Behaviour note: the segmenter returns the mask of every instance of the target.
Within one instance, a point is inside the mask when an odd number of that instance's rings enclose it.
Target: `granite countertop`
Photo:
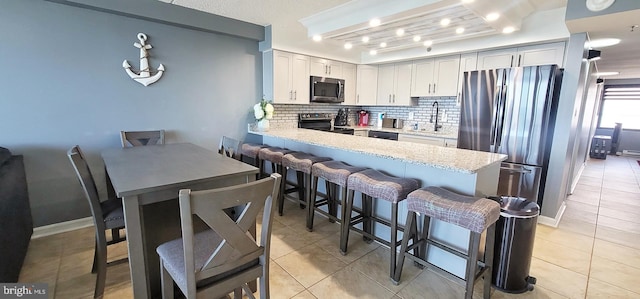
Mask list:
[[[436,132],[432,130],[434,128],[416,130],[410,129],[383,128],[379,128],[371,126],[335,126],[341,128],[348,128],[356,130],[369,130],[389,132],[397,133],[401,134],[414,135],[420,136],[442,138],[453,139],[457,139],[458,135],[457,128],[445,128],[441,131]]]
[[[344,150],[397,160],[403,162],[424,165],[447,170],[465,173],[475,173],[487,166],[506,160],[506,155],[423,144],[357,136],[318,131],[314,131],[309,135],[310,129],[295,129],[272,129],[268,131],[248,131],[253,134],[278,138],[331,148]]]

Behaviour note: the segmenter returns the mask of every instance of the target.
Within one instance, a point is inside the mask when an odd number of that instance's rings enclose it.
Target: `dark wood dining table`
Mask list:
[[[179,190],[187,188],[194,190],[201,190],[246,183],[255,180],[255,176],[258,172],[257,168],[196,145],[188,143],[105,149],[102,153],[107,175],[117,196],[123,200],[131,277],[134,298],[161,298],[161,293],[159,260],[155,250],[158,245],[181,236],[179,209],[177,199]]]

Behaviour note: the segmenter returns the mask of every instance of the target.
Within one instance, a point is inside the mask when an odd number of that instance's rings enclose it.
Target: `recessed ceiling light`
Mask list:
[[[405,32],[404,29],[401,28],[396,30],[396,35],[399,36],[403,36]]]
[[[426,47],[429,47],[433,45],[433,41],[429,40],[426,41],[422,44]]]
[[[377,53],[377,51],[375,50],[370,50],[369,53],[371,55],[376,55]]]
[[[504,27],[502,31],[503,33],[507,34],[511,33],[515,31],[515,28],[511,26],[506,26],[508,27]]]
[[[474,2],[474,0],[462,0],[462,3],[470,3]]]
[[[352,48],[352,44],[350,43],[345,43],[344,46],[345,49],[351,49]]]
[[[386,42],[382,42],[381,44],[380,42],[380,47],[384,48],[388,45],[387,44]]]
[[[447,18],[445,18],[440,21],[441,26],[448,26],[450,24],[451,20]]]
[[[311,38],[315,41],[318,42],[322,40],[322,36],[320,35],[315,35]]]
[[[464,33],[465,29],[466,28],[460,27],[456,29],[456,33],[459,34],[460,34]]]
[[[492,22],[490,21],[494,21],[497,20],[500,16],[500,14],[496,12],[493,12],[486,15],[486,20]]]
[[[371,39],[367,36],[363,36],[362,38],[362,42],[364,43],[368,43],[370,40]]]
[[[381,23],[380,19],[375,18],[370,20],[369,25],[372,27],[376,27],[380,25]]]
[[[587,47],[590,48],[600,48],[614,45],[618,44],[622,40],[615,38],[604,38],[600,39],[595,39],[587,42]]]
[[[619,72],[598,72],[594,74],[597,76],[610,76],[619,75]]]
[[[415,42],[419,42],[421,39],[422,38],[418,35],[417,35],[413,37],[413,41]]]

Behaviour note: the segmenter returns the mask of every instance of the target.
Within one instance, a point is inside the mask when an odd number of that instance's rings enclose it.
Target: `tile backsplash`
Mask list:
[[[375,125],[375,119],[378,113],[385,113],[387,118],[396,118],[405,120],[406,124],[413,124],[417,122],[420,127],[434,125],[430,121],[435,115],[435,107],[432,106],[435,100],[438,102],[439,110],[439,123],[446,127],[457,127],[459,122],[460,114],[460,107],[456,105],[457,97],[423,97],[417,99],[418,106],[356,106],[325,104],[294,105],[284,104],[274,104],[275,111],[274,118],[270,121],[273,126],[280,127],[297,127],[298,113],[331,113],[334,117],[340,108],[349,108],[349,124],[352,125],[356,124],[357,118],[356,112],[362,110],[366,110],[370,112],[370,125]],[[414,113],[414,120],[408,120],[410,111]]]

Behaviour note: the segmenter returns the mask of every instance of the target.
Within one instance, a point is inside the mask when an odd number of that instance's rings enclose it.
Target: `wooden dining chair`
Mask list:
[[[241,151],[242,142],[238,140],[225,136],[223,136],[220,141],[218,152],[226,156],[240,161],[242,152]]]
[[[260,298],[269,298],[269,257],[272,217],[278,195],[281,177],[278,173],[260,180],[234,186],[202,191],[180,190],[179,199],[182,233],[182,238],[162,244],[156,249],[160,259],[163,298],[174,298],[174,282],[187,298],[219,298],[233,291],[235,299],[242,298],[242,288],[248,297],[255,298],[246,284],[259,278]],[[262,223],[259,242],[249,231],[255,226],[256,216],[262,211]],[[200,218],[209,227],[205,230],[194,234],[193,215]],[[234,220],[224,212],[230,208],[240,209],[239,218]]]
[[[80,147],[76,145],[69,150],[67,154],[73,166],[89,205],[93,218],[95,230],[95,247],[92,273],[97,273],[94,298],[101,298],[104,292],[106,276],[106,268],[111,265],[126,262],[127,258],[122,259],[110,262],[107,262],[107,246],[124,241],[126,237],[120,235],[120,230],[124,229],[125,225],[122,200],[118,198],[111,198],[101,202],[100,200],[95,182]],[[111,240],[107,241],[106,236],[106,230],[110,230],[111,234]]]
[[[121,131],[121,143],[123,148],[130,147],[138,146],[155,145],[160,145],[165,144],[165,130],[155,130],[153,131]]]

